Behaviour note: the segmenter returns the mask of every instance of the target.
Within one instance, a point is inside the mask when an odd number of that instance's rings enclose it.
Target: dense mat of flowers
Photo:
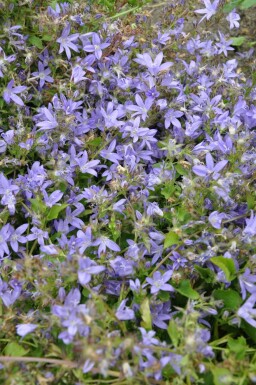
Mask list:
[[[0,71],[1,84],[0,193],[1,323],[0,336],[2,369],[0,375],[5,384],[23,383],[44,384],[78,384],[91,383],[143,384],[248,384],[256,381],[256,273],[256,216],[255,193],[256,157],[256,86],[252,72],[255,67],[254,49],[235,52],[231,37],[222,31],[210,31],[200,27],[207,20],[222,17],[226,28],[233,30],[239,27],[240,16],[235,9],[224,15],[218,1],[205,0],[188,10],[184,1],[168,7],[169,26],[160,24],[150,29],[144,16],[138,16],[133,26],[128,28],[123,21],[109,21],[92,31],[86,29],[85,17],[91,10],[78,4],[57,3],[53,6],[37,8],[41,21],[37,36],[23,33],[23,25],[12,25],[12,15],[17,5],[8,8],[10,22],[1,26]],[[201,30],[186,31],[186,20],[179,16],[184,10],[190,13]],[[148,27],[148,40],[142,33]]]

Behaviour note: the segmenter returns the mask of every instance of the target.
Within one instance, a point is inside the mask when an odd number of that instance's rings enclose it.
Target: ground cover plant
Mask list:
[[[72,1],[0,0],[0,245],[0,382],[7,385],[162,384],[248,385],[256,382],[256,207],[255,194],[256,158],[256,89],[254,36],[240,36],[241,12],[255,12],[255,1],[177,1],[161,4],[148,1]],[[162,16],[152,24],[151,19],[161,5]]]

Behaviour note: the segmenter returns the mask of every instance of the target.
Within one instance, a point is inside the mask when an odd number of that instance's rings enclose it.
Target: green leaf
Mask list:
[[[238,36],[240,37],[236,37],[232,38],[232,45],[235,46],[241,46],[244,42],[246,38],[243,36]]]
[[[235,278],[236,270],[235,264],[232,258],[226,258],[222,256],[218,256],[220,257],[214,257],[210,258],[210,261],[221,269],[224,273],[228,281],[232,281]]]
[[[244,0],[241,5],[240,8],[244,10],[247,9],[252,8],[250,7],[256,6],[256,0]]]
[[[235,8],[239,6],[239,4],[241,4],[243,0],[233,0],[228,3],[229,4],[224,5],[223,10],[225,13],[229,13],[230,12]]]
[[[214,366],[214,367],[212,370],[212,372],[214,380],[214,384],[217,385],[228,385],[233,384],[233,379],[232,375],[228,369]]]
[[[188,170],[184,168],[181,164],[176,164],[175,167],[176,171],[181,175],[183,176],[184,174],[185,176],[188,175]]]
[[[35,36],[31,36],[28,40],[32,45],[40,49],[44,49],[43,48],[42,40],[39,38]]]
[[[168,182],[170,183],[166,183],[166,184],[161,190],[161,194],[166,198],[164,199],[168,199],[173,196],[176,188],[173,182]]]
[[[36,198],[29,199],[29,202],[30,200],[32,210],[36,213],[44,213],[46,211],[46,207],[39,197]]]
[[[166,234],[164,242],[164,249],[165,249],[171,246],[179,243],[179,237],[174,231],[170,231],[170,232]]]
[[[168,334],[171,339],[174,346],[177,347],[179,342],[179,331],[177,327],[176,323],[174,319],[171,319],[169,322],[169,324],[167,330]]]
[[[199,297],[199,293],[192,288],[189,280],[185,280],[181,282],[181,283],[177,288],[176,286],[176,291],[183,295],[184,296],[191,299],[198,299]]]
[[[46,34],[42,36],[42,40],[45,41],[50,41],[54,38],[53,37],[47,34]]]
[[[25,356],[29,351],[30,350],[26,350],[20,345],[16,342],[9,342],[4,349],[4,354],[7,356]]]
[[[254,196],[248,194],[246,198],[247,203],[248,207],[249,210],[254,209],[255,204],[255,200]]]
[[[145,298],[141,304],[140,306],[140,310],[142,318],[141,326],[148,330],[151,330],[152,328],[152,323],[150,307],[149,303],[149,299],[147,298]]]
[[[50,208],[50,209],[47,216],[47,221],[54,220],[52,219],[57,219],[60,212],[68,206],[67,204],[63,204],[59,205],[56,205]]]
[[[224,304],[224,308],[227,309],[235,310],[239,308],[242,303],[242,299],[238,292],[235,291],[231,289],[226,290],[218,289],[213,292],[213,297],[217,300],[222,300]]]
[[[228,346],[231,352],[235,354],[235,355],[238,360],[242,360],[244,357],[246,353],[246,351],[248,347],[246,343],[246,339],[242,336],[240,336],[240,337],[236,339],[230,338],[228,340]]]
[[[194,267],[195,269],[199,274],[202,279],[207,283],[213,283],[215,280],[215,275],[213,271],[211,269],[207,268],[202,268],[201,266],[195,265]]]

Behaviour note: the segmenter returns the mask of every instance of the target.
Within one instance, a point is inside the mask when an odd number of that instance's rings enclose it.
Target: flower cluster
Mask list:
[[[18,355],[40,356],[70,359],[77,371],[68,373],[70,385],[94,375],[96,379],[117,377],[125,381],[134,378],[136,383],[160,383],[168,379],[174,384],[207,383],[223,384],[218,376],[226,376],[226,384],[238,383],[246,372],[244,384],[252,381],[253,365],[249,366],[250,352],[255,351],[256,303],[256,198],[255,192],[256,152],[256,96],[255,77],[249,77],[255,66],[254,50],[235,52],[231,35],[220,31],[200,33],[200,25],[220,14],[231,31],[239,27],[240,15],[234,10],[223,16],[220,1],[203,1],[205,8],[198,4],[187,11],[189,16],[204,15],[197,23],[197,29],[187,33],[185,19],[175,16],[184,11],[184,1],[165,7],[168,20],[150,28],[143,15],[138,15],[129,31],[122,20],[89,27],[90,9],[81,4],[59,3],[46,7],[37,7],[42,21],[36,36],[28,34],[26,25],[3,24],[0,46],[1,107],[0,146],[0,298],[4,308],[1,335],[5,356],[16,346]],[[141,24],[147,32],[147,40],[135,32]],[[43,383],[53,383],[48,371]],[[214,353],[217,348],[223,349],[223,356]],[[16,7],[5,6],[12,15]],[[8,368],[2,375],[6,380]]]

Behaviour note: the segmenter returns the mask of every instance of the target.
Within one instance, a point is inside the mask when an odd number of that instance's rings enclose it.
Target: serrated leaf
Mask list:
[[[252,7],[256,6],[256,0],[244,0],[240,6],[241,9],[243,10],[248,9]]]
[[[40,49],[44,49],[43,48],[42,40],[38,37],[34,36],[32,36],[28,39],[31,44],[36,47]]]
[[[165,249],[171,246],[179,243],[179,237],[174,231],[170,231],[170,232],[166,234],[164,242],[164,249]]]
[[[147,298],[145,298],[141,304],[140,307],[140,311],[142,318],[141,326],[145,328],[147,330],[152,330],[152,323],[150,307],[149,303],[149,299]]]
[[[47,216],[47,220],[49,221],[55,219],[57,219],[60,212],[68,206],[67,204],[62,204],[60,205],[56,205],[50,208],[50,209]]]
[[[213,296],[216,300],[222,300],[224,305],[224,308],[227,309],[235,310],[239,308],[243,301],[239,293],[234,290],[230,289],[225,290],[219,289],[215,290],[214,289]]]
[[[176,323],[174,319],[171,319],[169,322],[169,324],[167,330],[168,334],[171,339],[174,346],[177,347],[179,342],[179,332]]]
[[[238,36],[240,37],[236,37],[232,38],[232,45],[235,46],[241,46],[244,42],[246,38],[243,36]]]
[[[227,281],[231,281],[235,278],[236,270],[235,264],[232,258],[226,258],[222,256],[218,256],[220,257],[214,257],[210,258],[210,261],[221,269],[224,273],[226,277]]]
[[[9,342],[4,349],[4,354],[7,356],[14,356],[12,357],[21,356],[25,356],[29,351],[30,350],[25,350],[21,345],[16,342]]]
[[[198,299],[199,297],[199,293],[192,288],[189,280],[183,280],[179,286],[175,288],[177,292],[178,292],[184,296],[191,299]]]

